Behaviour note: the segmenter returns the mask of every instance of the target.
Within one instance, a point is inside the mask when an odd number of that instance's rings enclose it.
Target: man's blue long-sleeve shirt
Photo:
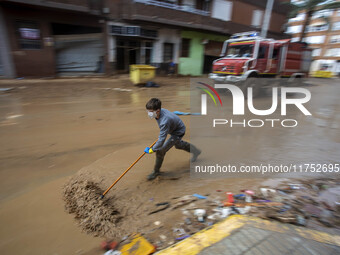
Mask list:
[[[158,140],[154,146],[152,147],[153,151],[156,151],[160,149],[163,145],[165,141],[168,134],[173,135],[179,136],[183,136],[185,134],[186,128],[182,120],[175,114],[166,109],[162,108],[160,112],[159,118],[157,119],[156,120],[160,129],[160,133],[158,139]]]

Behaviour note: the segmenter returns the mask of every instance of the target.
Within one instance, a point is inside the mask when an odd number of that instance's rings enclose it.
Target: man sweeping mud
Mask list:
[[[175,146],[176,149],[181,149],[193,153],[191,161],[195,162],[201,151],[194,146],[189,143],[182,140],[186,130],[185,126],[181,119],[175,114],[161,107],[161,101],[157,98],[152,98],[147,102],[146,107],[150,120],[155,118],[160,129],[160,133],[157,141],[154,146],[150,147],[146,147],[144,151],[149,154],[156,152],[156,159],[155,163],[154,170],[149,176],[148,174],[148,180],[152,180],[156,178],[160,174],[160,170],[166,153],[171,147]],[[166,140],[168,134],[170,134],[170,138]]]

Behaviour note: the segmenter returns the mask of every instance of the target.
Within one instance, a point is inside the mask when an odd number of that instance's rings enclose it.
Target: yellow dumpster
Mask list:
[[[133,83],[134,84],[140,84],[145,83],[152,80],[155,76],[155,71],[156,67],[148,65],[130,65],[130,79]]]
[[[321,78],[331,78],[333,77],[333,73],[331,71],[317,70],[319,71],[315,71],[312,75],[312,77]]]

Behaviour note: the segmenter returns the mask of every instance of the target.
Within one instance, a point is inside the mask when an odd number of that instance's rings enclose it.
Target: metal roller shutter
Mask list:
[[[98,66],[98,62],[101,56],[104,56],[104,46],[102,42],[102,34],[87,34],[85,35],[79,35],[57,36],[55,37],[57,54],[57,68],[58,72],[96,72]]]

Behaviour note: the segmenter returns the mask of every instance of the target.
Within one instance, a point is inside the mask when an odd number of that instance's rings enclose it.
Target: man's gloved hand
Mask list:
[[[153,148],[147,147],[146,147],[144,151],[146,153],[150,154],[154,152],[152,149]]]

